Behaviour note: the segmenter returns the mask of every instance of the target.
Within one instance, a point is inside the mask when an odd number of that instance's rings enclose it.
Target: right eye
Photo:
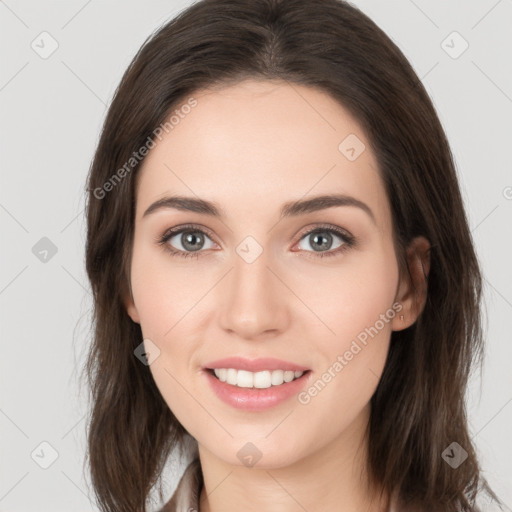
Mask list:
[[[192,226],[184,226],[186,227],[172,228],[171,230],[167,230],[164,234],[157,242],[172,255],[183,257],[198,257],[207,238],[214,245],[208,233],[202,229]],[[176,239],[174,243],[177,247],[170,242]],[[213,247],[208,247],[205,249],[209,249]]]

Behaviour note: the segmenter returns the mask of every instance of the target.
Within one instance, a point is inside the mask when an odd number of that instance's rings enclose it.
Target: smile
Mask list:
[[[231,378],[232,383],[236,376],[236,384],[232,384],[227,381],[222,381],[215,373],[214,369],[204,369],[202,373],[206,378],[210,388],[221,401],[234,408],[246,411],[262,411],[276,406],[285,402],[298,395],[307,385],[311,378],[311,370],[303,371],[297,371],[297,375],[293,372],[279,370],[252,372],[230,368],[222,368],[215,370],[221,375],[223,369],[225,379]],[[276,382],[283,381],[279,384],[272,384],[272,378]],[[284,377],[288,378],[293,377],[288,382]]]
[[[232,368],[213,369],[215,375],[221,382],[225,382],[231,385],[244,388],[256,388],[261,389],[268,388],[272,386],[279,386],[299,378],[303,375],[304,371],[279,370],[266,370],[257,372],[253,372],[245,370],[239,370]]]

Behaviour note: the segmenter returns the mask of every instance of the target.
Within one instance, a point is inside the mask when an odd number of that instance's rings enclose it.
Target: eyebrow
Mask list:
[[[347,206],[356,207],[362,210],[370,217],[374,224],[376,224],[376,220],[372,211],[368,205],[360,200],[351,196],[340,194],[333,194],[331,195],[322,195],[311,198],[292,201],[284,203],[281,209],[280,219],[294,217],[334,207]],[[150,205],[143,214],[143,218],[159,210],[171,208],[183,211],[188,211],[202,214],[222,219],[225,217],[224,211],[217,203],[203,199],[184,196],[169,196],[160,199]]]

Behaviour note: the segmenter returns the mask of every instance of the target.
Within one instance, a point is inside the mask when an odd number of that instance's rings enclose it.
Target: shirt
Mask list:
[[[195,458],[187,467],[182,477],[179,482],[177,487],[171,498],[158,512],[199,512],[199,499],[203,485],[203,478],[199,459]],[[391,497],[391,504],[388,512],[398,512],[396,496]]]
[[[179,482],[178,485],[171,498],[158,512],[199,512],[199,499],[203,484],[203,478],[199,458],[195,458],[186,468],[184,473]]]

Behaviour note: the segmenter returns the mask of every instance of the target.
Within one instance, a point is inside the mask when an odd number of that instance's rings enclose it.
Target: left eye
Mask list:
[[[343,245],[349,242],[348,238],[342,234],[332,229],[324,228],[320,228],[309,232],[302,236],[300,242],[309,240],[309,246],[314,248],[312,252],[326,252],[337,249]],[[335,247],[333,247],[333,236],[341,240],[341,242]]]

